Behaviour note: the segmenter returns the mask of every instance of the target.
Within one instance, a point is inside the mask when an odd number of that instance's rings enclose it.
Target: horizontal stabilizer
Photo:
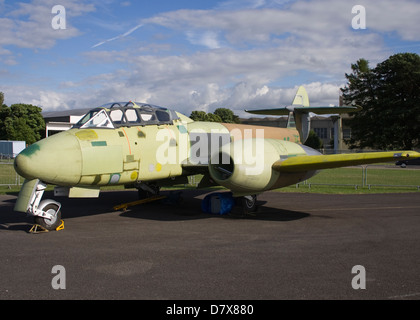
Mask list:
[[[275,162],[272,167],[275,170],[281,172],[286,172],[290,173],[297,172],[310,171],[335,168],[349,166],[367,164],[405,160],[420,158],[420,153],[413,151],[397,151],[393,152],[375,152],[369,153],[347,154],[325,155],[301,156],[292,157],[282,161],[280,160]]]
[[[360,110],[360,107],[345,106],[339,107],[301,107],[289,106],[287,107],[271,109],[249,110],[244,110],[247,112],[252,114],[265,115],[289,115],[290,112],[307,113],[311,112],[317,114],[338,114],[356,112]]]

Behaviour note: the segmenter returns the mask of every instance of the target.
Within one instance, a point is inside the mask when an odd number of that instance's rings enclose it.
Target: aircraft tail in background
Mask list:
[[[299,133],[301,142],[304,143],[309,135],[310,127],[310,113],[321,114],[338,114],[355,112],[360,110],[360,107],[345,106],[335,107],[310,107],[308,95],[304,87],[300,85],[293,100],[292,105],[279,108],[267,109],[245,110],[247,113],[262,115],[273,115],[277,116],[284,115],[288,115],[287,128],[296,128]]]

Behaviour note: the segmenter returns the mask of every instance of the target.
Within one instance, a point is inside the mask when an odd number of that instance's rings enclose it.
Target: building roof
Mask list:
[[[42,115],[44,119],[58,118],[74,116],[82,116],[84,115],[92,109],[93,108],[84,108],[82,109],[63,110],[57,111],[48,111],[42,112]]]

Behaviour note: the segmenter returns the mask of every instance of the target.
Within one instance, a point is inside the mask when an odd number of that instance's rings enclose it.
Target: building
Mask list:
[[[352,136],[350,127],[342,124],[342,118],[348,117],[346,114],[341,117],[333,115],[329,116],[318,116],[316,115],[311,117],[311,130],[313,130],[322,141],[325,149],[330,150],[334,150],[335,152],[339,152],[339,150],[348,150],[348,148],[344,141]],[[241,119],[241,123],[245,124],[278,127],[286,128],[287,124],[287,116],[282,116],[280,117],[273,117]],[[336,131],[340,134],[338,136],[334,135]]]
[[[15,158],[22,150],[26,148],[26,142],[24,141],[9,141],[1,140],[0,143],[0,157],[1,159],[6,158]]]
[[[90,108],[88,109],[79,109],[59,111],[52,111],[42,112],[42,115],[45,121],[46,127],[46,137],[58,132],[64,131],[69,129],[81,119],[87,112],[91,110]]]

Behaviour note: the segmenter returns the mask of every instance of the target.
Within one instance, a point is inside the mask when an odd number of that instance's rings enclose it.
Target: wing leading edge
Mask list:
[[[381,162],[387,162],[414,159],[420,157],[420,153],[413,151],[397,151],[395,152],[378,152],[354,154],[321,155],[299,156],[277,161],[272,166],[272,168],[277,171],[290,173],[308,171],[337,168],[342,167],[356,165],[369,164]]]

